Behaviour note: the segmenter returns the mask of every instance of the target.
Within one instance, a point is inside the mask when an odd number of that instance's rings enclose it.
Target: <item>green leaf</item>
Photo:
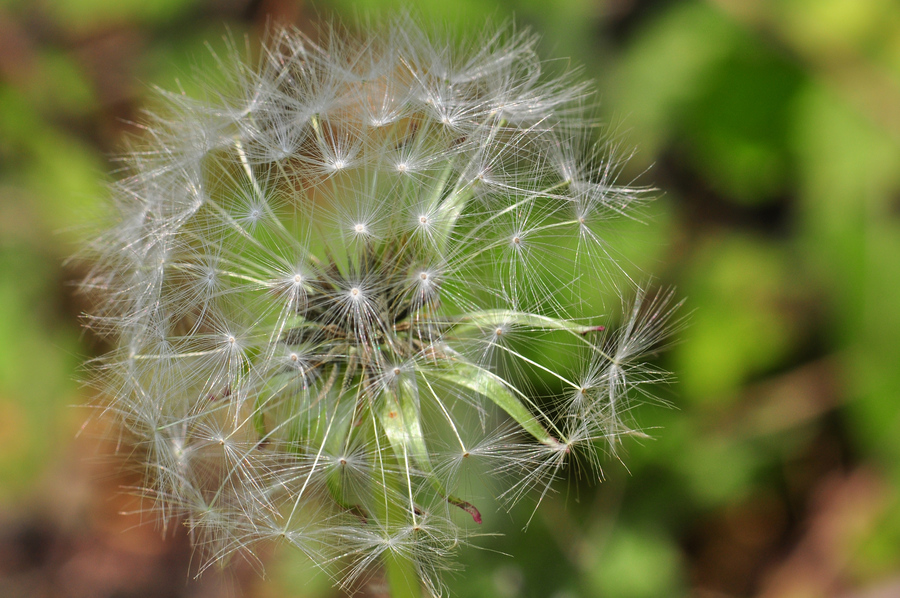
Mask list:
[[[452,385],[469,390],[485,397],[502,409],[538,441],[549,446],[558,446],[558,442],[544,427],[521,400],[513,394],[513,390],[524,399],[528,399],[505,381],[495,374],[476,365],[462,361],[455,361],[452,369],[444,370],[437,369],[428,371],[428,375],[432,376]]]
[[[421,413],[419,407],[418,390],[413,380],[400,375],[395,389],[385,391],[384,400],[379,413],[379,417],[383,428],[399,461],[403,463],[408,458],[412,458],[418,467],[427,473],[431,473],[433,469],[429,457],[421,425]]]
[[[346,401],[337,405],[335,411],[331,416],[333,419],[327,437],[323,439],[325,451],[333,455],[342,455],[349,442],[350,436],[354,433],[353,426],[355,411],[353,402]],[[346,486],[346,471],[344,467],[333,467],[326,477],[326,485],[330,494],[337,504],[365,520],[368,516],[363,507],[355,503],[352,494]]]
[[[434,236],[436,245],[441,252],[445,250],[449,239],[458,219],[466,204],[472,197],[471,189],[453,190],[446,198],[440,200],[453,167],[452,159],[441,174],[435,186],[435,195],[431,202],[435,204],[440,203],[437,210],[437,223],[435,227]]]
[[[467,314],[461,318],[453,328],[453,332],[457,334],[494,328],[501,325],[512,325],[537,330],[556,330],[569,332],[583,338],[588,332],[601,331],[603,327],[578,324],[574,322],[533,313],[510,310],[497,309],[478,311]]]
[[[407,458],[411,457],[418,467],[426,473],[434,489],[449,503],[467,512],[477,524],[482,524],[482,517],[477,508],[470,503],[450,494],[439,479],[434,475],[422,428],[418,389],[413,378],[400,377],[395,391],[386,391],[380,415],[382,425],[399,462],[405,463]]]

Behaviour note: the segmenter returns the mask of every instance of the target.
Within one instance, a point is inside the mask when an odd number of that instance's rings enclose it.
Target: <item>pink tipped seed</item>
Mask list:
[[[590,332],[601,332],[605,330],[605,326],[601,325],[598,326],[590,327],[582,331],[581,334],[584,335]]]

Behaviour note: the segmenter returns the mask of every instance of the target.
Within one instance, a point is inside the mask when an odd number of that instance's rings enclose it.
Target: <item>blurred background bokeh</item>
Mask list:
[[[644,209],[639,222],[621,222],[616,236],[634,274],[677,286],[691,316],[662,362],[678,379],[659,393],[675,407],[643,406],[635,416],[653,439],[628,443],[622,462],[608,460],[602,485],[561,483],[523,534],[530,509],[486,513],[486,537],[462,553],[463,569],[448,580],[456,597],[647,597],[886,598],[900,595],[900,3],[891,0],[425,0],[415,4],[422,18],[460,30],[510,18],[541,33],[544,58],[571,57],[595,83],[610,137],[632,156],[622,176],[658,187],[660,199]],[[267,581],[245,562],[192,581],[190,542],[179,529],[165,537],[129,512],[133,504],[117,490],[137,482],[122,473],[99,429],[82,429],[90,396],[77,382],[79,363],[106,348],[79,327],[79,313],[89,308],[74,287],[84,266],[66,260],[78,247],[82,226],[99,208],[124,134],[134,133],[153,86],[190,89],[191,69],[210,62],[209,46],[224,48],[223,35],[258,37],[272,20],[291,22],[313,35],[322,19],[386,13],[394,3],[375,0],[1,0],[0,5],[0,597],[131,598],[243,596],[262,598],[337,596],[327,578],[290,550],[261,554]]]

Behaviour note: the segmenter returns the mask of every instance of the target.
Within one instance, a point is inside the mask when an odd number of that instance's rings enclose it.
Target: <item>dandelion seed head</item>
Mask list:
[[[472,536],[457,514],[474,527],[491,514],[469,492],[468,476],[482,476],[506,505],[532,496],[537,504],[553,494],[555,481],[571,462],[599,474],[598,445],[616,451],[624,437],[640,433],[630,414],[666,376],[646,362],[676,324],[672,293],[638,290],[620,320],[593,313],[576,291],[605,288],[615,253],[597,231],[644,200],[645,191],[615,183],[622,163],[588,120],[589,91],[570,74],[548,74],[535,50],[537,38],[526,30],[490,27],[464,44],[450,41],[403,16],[354,36],[336,27],[316,43],[294,29],[272,29],[253,62],[235,48],[218,60],[222,77],[199,100],[171,92],[145,127],[148,135],[125,159],[129,173],[109,189],[115,219],[90,245],[91,270],[82,286],[103,299],[88,324],[116,348],[91,364],[92,382],[109,401],[105,407],[144,455],[142,495],[164,526],[183,516],[205,556],[203,567],[266,539],[289,543],[323,565],[335,562],[344,588],[388,558],[409,561],[429,591],[439,596],[457,550]]]

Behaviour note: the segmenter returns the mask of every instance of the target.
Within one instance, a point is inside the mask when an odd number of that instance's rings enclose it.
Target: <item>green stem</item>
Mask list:
[[[422,584],[414,561],[403,553],[395,550],[385,550],[382,559],[385,575],[391,598],[422,598]],[[408,517],[415,517],[412,511],[407,512],[405,508],[390,498],[388,488],[395,490],[400,486],[399,480],[388,472],[383,472],[382,479],[374,484],[375,496],[373,509],[388,531],[399,522],[406,522]]]
[[[392,552],[386,552],[384,558],[385,572],[391,598],[422,598],[421,584],[414,563],[409,559]]]

